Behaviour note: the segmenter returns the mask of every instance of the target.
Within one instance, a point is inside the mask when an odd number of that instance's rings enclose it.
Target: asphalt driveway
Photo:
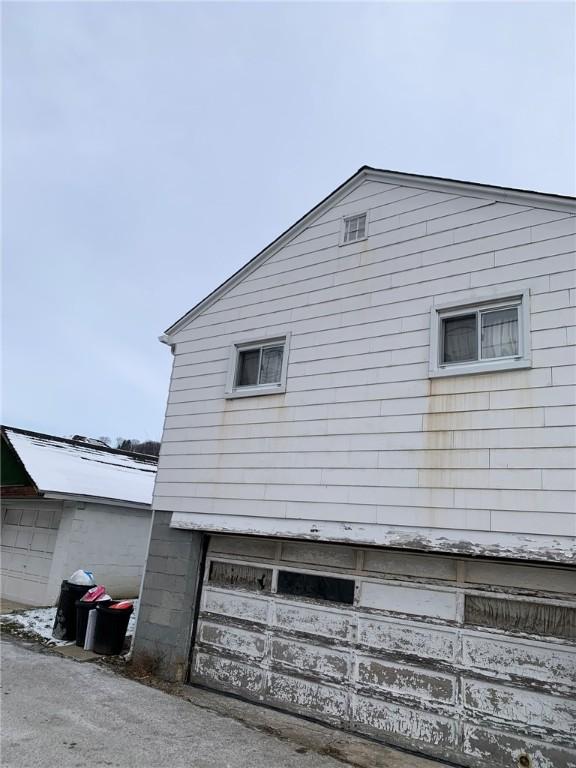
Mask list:
[[[438,765],[431,761],[376,745],[302,720],[206,692],[198,692],[198,704],[125,678],[98,664],[77,662],[63,658],[31,644],[4,636],[2,644],[2,767],[7,768],[90,768],[97,766],[124,768],[340,768],[349,763],[341,756],[351,749],[351,763],[382,768],[423,768]],[[328,756],[339,742],[344,752],[337,752],[339,759]]]

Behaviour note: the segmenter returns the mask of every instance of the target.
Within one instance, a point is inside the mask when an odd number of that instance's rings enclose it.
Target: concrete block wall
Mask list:
[[[171,529],[169,525],[171,517],[171,512],[154,512],[147,564],[141,592],[133,655],[135,661],[147,657],[158,661],[159,667],[158,674],[166,680],[181,681],[185,679],[188,666],[193,622],[195,614],[195,603],[203,553],[204,535],[200,533]]]
[[[109,594],[114,598],[129,598],[138,596],[144,569],[151,521],[151,509],[137,509],[115,505],[84,503],[76,503],[68,537],[68,542],[62,563],[56,591],[56,597],[60,587],[60,581],[79,568],[85,568],[94,572],[97,582],[105,585]]]

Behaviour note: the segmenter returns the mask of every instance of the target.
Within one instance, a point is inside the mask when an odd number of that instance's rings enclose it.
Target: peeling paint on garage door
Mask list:
[[[312,544],[237,537],[214,536],[209,546],[190,680],[308,716],[397,745],[470,766],[530,766],[534,768],[568,768],[576,766],[576,657],[574,571],[534,566],[526,579],[526,566],[499,565],[500,583],[494,583],[494,570],[490,562]]]

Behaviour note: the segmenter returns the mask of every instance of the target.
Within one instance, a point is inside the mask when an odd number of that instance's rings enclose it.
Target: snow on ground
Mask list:
[[[24,631],[37,635],[45,645],[60,646],[71,644],[67,641],[58,640],[52,637],[52,630],[54,623],[56,612],[56,607],[51,607],[47,608],[38,608],[2,614],[0,614],[0,622],[5,623],[15,623]],[[130,618],[127,631],[128,636],[134,634],[138,600],[133,600],[134,606],[134,610]]]
[[[56,608],[40,608],[4,614],[0,616],[0,621],[16,624],[22,629],[26,631],[40,636],[43,641],[49,641],[49,645],[67,645],[68,641],[63,641],[52,638],[52,630],[55,618]]]

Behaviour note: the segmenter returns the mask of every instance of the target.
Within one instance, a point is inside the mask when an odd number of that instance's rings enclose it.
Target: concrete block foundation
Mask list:
[[[200,533],[179,530],[170,528],[171,513],[155,511],[153,517],[147,565],[141,592],[139,612],[134,641],[133,660],[154,663],[158,677],[179,683],[186,678],[188,668],[197,590],[200,582],[205,536]]]

